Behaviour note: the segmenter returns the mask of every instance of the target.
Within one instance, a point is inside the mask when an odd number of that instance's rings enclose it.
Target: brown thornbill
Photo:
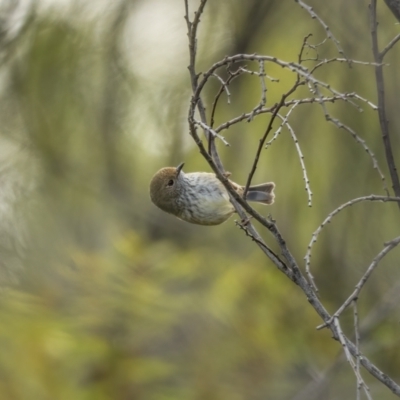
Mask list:
[[[150,183],[150,196],[153,203],[162,210],[190,223],[205,225],[217,225],[222,223],[228,219],[235,211],[228,194],[227,190],[217,177],[212,173],[201,172],[185,173],[182,171],[183,163],[176,167],[165,167],[158,171],[153,177]],[[272,182],[250,187],[246,195],[246,200],[269,205],[274,202],[274,192],[275,184]],[[239,195],[243,195],[245,188],[230,180],[230,184]]]

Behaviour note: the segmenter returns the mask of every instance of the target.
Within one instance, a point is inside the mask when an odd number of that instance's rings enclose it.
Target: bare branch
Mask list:
[[[297,63],[284,61],[271,56],[251,54],[239,54],[227,57],[213,64],[208,71],[205,72],[197,87],[194,97],[197,99],[208,80],[216,70],[224,66],[245,61],[268,62],[276,64],[297,74],[303,78],[308,82],[324,88],[333,94],[341,97],[346,100],[345,96],[341,93],[333,88],[328,84],[320,80],[316,79],[308,69]]]
[[[335,326],[335,330],[339,340],[343,347],[346,358],[350,365],[357,379],[357,385],[363,388],[366,395],[369,400],[372,400],[369,387],[366,384],[358,370],[356,365],[353,360],[352,355],[354,355],[350,350],[348,345],[348,341],[345,337],[341,329],[340,324],[338,318],[334,318],[333,323]],[[358,349],[356,347],[356,354],[358,353]]]
[[[333,315],[330,321],[328,321],[324,324],[317,327],[317,329],[321,329],[332,323],[333,318],[338,318],[341,314],[351,303],[357,299],[363,287],[371,275],[374,270],[382,259],[388,253],[400,243],[400,236],[391,241],[386,243],[384,248],[374,259],[370,265],[365,273],[355,287],[355,289],[342,305]]]
[[[263,72],[251,70],[245,67],[240,66],[239,68],[241,71],[246,73],[250,75],[263,76],[268,79],[272,82],[279,82],[279,79],[272,77],[268,75]]]
[[[314,46],[312,46],[308,43],[308,39],[313,35],[310,33],[303,38],[303,42],[298,56],[298,62],[300,65],[303,61],[307,61],[304,59],[303,58],[303,54],[306,48],[313,48],[314,51]],[[316,59],[313,59],[313,61],[316,61]]]
[[[377,0],[371,0],[369,7],[370,9],[370,26],[372,41],[372,48],[374,59],[377,64],[375,67],[375,72],[378,100],[378,108],[379,120],[382,133],[382,138],[384,145],[386,159],[390,174],[395,197],[400,197],[400,183],[398,174],[393,154],[390,136],[388,120],[386,114],[383,71],[381,63],[383,58],[387,51],[383,53],[379,53],[377,27],[378,24],[376,6]],[[399,208],[400,210],[400,204],[398,204]]]
[[[199,76],[196,72],[197,35],[197,30],[200,19],[205,7],[207,0],[201,0],[198,10],[195,12],[195,16],[192,23],[190,20],[189,13],[188,0],[185,0],[185,18],[187,22],[189,43],[189,50],[190,60],[188,68],[190,75],[193,94],[196,93],[198,89],[198,78]],[[200,140],[198,136],[197,136],[194,117],[194,113],[196,108],[198,109],[202,123],[206,124],[207,122],[205,108],[201,97],[193,95],[191,102],[191,106],[189,110],[189,121],[190,133],[197,144]],[[215,146],[214,139],[214,135],[209,134],[208,130],[204,130],[206,138],[208,139],[209,151],[219,170],[222,172],[224,171],[223,165]]]
[[[279,114],[278,113],[278,117],[282,120],[281,128],[284,124],[288,129],[294,142],[296,150],[298,154],[303,174],[303,179],[305,182],[305,189],[308,195],[308,206],[311,207],[312,205],[312,196],[313,194],[310,187],[310,183],[308,177],[307,172],[304,161],[304,157],[302,152],[296,135],[294,130],[288,122],[288,117],[289,119],[290,114],[293,110],[299,103],[296,103],[289,111],[287,115],[284,117]],[[268,142],[266,146],[270,144]],[[275,138],[271,139],[272,140]]]
[[[213,138],[217,138],[221,140],[226,146],[229,146],[229,144],[224,137],[220,135],[216,132],[210,127],[206,124],[201,121],[194,120],[195,124],[199,125],[200,126],[207,132],[211,134]]]
[[[249,188],[251,184],[252,179],[256,170],[261,152],[265,144],[267,138],[272,128],[273,123],[280,110],[283,106],[286,100],[289,96],[295,92],[299,85],[298,79],[293,86],[285,93],[283,94],[279,103],[275,107],[272,113],[269,123],[263,136],[260,140],[258,148],[256,152],[253,164],[246,183],[244,193],[244,197],[245,197]]]
[[[380,57],[383,61],[383,59],[389,50],[391,50],[394,46],[400,39],[400,34],[399,34],[395,36],[387,45],[380,53]]]
[[[279,257],[279,256],[272,251],[261,238],[257,236],[253,233],[252,234],[251,229],[248,229],[248,224],[249,220],[247,217],[246,222],[240,221],[242,222],[235,221],[236,226],[237,226],[249,237],[261,247],[265,249],[265,251],[268,255],[271,260],[274,259],[279,262],[274,264],[286,275],[291,274],[291,273],[285,264]]]
[[[313,232],[311,240],[307,248],[306,254],[304,258],[306,262],[306,268],[307,274],[309,273],[311,257],[312,248],[322,230],[326,225],[332,221],[332,218],[344,209],[360,202],[368,201],[391,202],[400,202],[400,198],[396,197],[390,197],[374,195],[368,195],[370,196],[365,196],[353,199],[343,204],[330,213],[328,215],[318,228]]]
[[[386,181],[385,177],[379,166],[378,162],[374,154],[367,145],[364,139],[361,138],[354,130],[337,119],[332,117],[328,112],[326,106],[324,102],[319,102],[323,110],[326,120],[331,122],[335,125],[340,129],[343,129],[349,133],[350,133],[357,143],[359,143],[371,158],[373,164],[373,168],[376,169],[381,179],[384,189],[388,196],[390,195],[387,188]],[[318,87],[315,87],[316,93],[319,94]]]
[[[230,104],[230,97],[229,86],[231,82],[243,72],[241,68],[237,69],[239,70],[233,71],[229,71],[229,76],[227,80],[225,81],[220,77],[216,74],[212,75],[217,77],[220,81],[222,85],[221,86],[218,92],[215,97],[212,107],[211,115],[210,120],[210,126],[213,127],[214,125],[214,121],[216,109],[220,97],[225,90],[225,93],[226,91],[228,104]]]
[[[225,91],[227,96],[227,101],[229,105],[230,103],[230,97],[231,95],[229,89],[229,82],[225,82],[220,76],[215,73],[212,75],[217,78],[221,83],[221,87],[222,91]]]
[[[261,95],[260,108],[264,107],[267,101],[266,95],[267,89],[265,82],[265,75],[266,77],[265,71],[265,67],[264,62],[260,62],[259,65],[259,73],[261,88]]]
[[[330,30],[327,24],[314,12],[313,8],[304,3],[302,0],[295,0],[300,6],[308,12],[312,19],[315,19],[321,24],[325,31],[327,36],[335,45],[337,49],[337,51],[345,57],[344,52],[340,45],[340,43],[335,37]]]
[[[353,305],[353,318],[354,322],[355,342],[356,351],[357,353],[355,357],[356,359],[356,364],[355,366],[356,370],[356,374],[361,376],[360,369],[360,361],[359,346],[360,340],[358,311],[357,306],[357,301],[355,298],[352,303]],[[361,400],[361,386],[359,381],[357,381],[356,396],[356,400]]]
[[[381,63],[379,64],[375,62],[371,62],[356,60],[348,60],[344,58],[332,58],[330,59],[323,59],[310,70],[310,73],[312,73],[316,70],[325,65],[335,62],[342,63],[346,62],[347,63],[359,65],[369,66],[386,65]]]
[[[356,98],[367,103],[369,105],[374,109],[376,108],[372,103],[354,93],[344,93],[343,95],[337,96],[326,96],[306,98],[293,100],[289,100],[285,101],[282,107],[289,107],[297,103],[300,105],[302,104],[325,103],[334,103],[337,101],[342,101],[348,98]],[[235,124],[247,120],[249,120],[251,116],[256,116],[261,114],[270,113],[275,109],[276,105],[269,107],[260,109],[243,114],[223,123],[215,129],[216,133],[226,129]]]

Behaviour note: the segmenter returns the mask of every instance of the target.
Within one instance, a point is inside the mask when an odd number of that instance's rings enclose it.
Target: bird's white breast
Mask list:
[[[216,178],[214,174],[208,173],[189,173],[184,176],[186,183],[186,188],[185,195],[186,199],[190,199],[190,206],[183,210],[180,217],[187,221],[205,225],[215,225],[223,222],[230,217],[235,210],[229,199],[229,196],[225,188],[220,181]]]

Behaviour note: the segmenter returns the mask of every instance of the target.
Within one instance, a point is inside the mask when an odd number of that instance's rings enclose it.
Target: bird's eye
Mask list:
[[[167,186],[168,186],[170,187],[174,185],[174,180],[170,179],[167,184]]]

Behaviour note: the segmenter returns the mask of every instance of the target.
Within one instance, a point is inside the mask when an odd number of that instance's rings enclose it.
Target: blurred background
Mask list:
[[[190,96],[187,39],[183,0],[124,0],[116,1],[2,0],[0,12],[0,399],[118,400],[217,399],[340,399],[356,397],[356,379],[327,330],[315,331],[320,321],[301,291],[286,279],[235,225],[233,217],[221,226],[205,227],[187,224],[158,210],[149,200],[148,183],[158,168],[185,162],[185,171],[210,170],[189,135],[186,119]],[[276,204],[258,211],[272,214],[301,267],[311,235],[329,212],[352,198],[370,194],[384,194],[382,183],[367,154],[348,133],[326,122],[319,105],[302,105],[292,114],[291,122],[301,144],[313,194],[313,206],[309,209],[298,156],[287,129],[262,155],[253,183],[276,182]],[[292,0],[242,0],[208,2],[200,24],[198,48],[198,72],[227,55],[257,52],[296,62],[304,36],[312,32],[311,43],[318,44],[325,38],[323,28]],[[399,211],[397,205],[367,202],[346,209],[325,228],[314,248],[311,266],[324,304],[331,313],[346,299],[385,241],[399,235]],[[395,249],[383,260],[362,292],[359,302],[363,352],[393,379],[400,381],[399,314],[400,289],[399,250]],[[367,0],[324,2],[311,0],[307,3],[327,22],[349,58],[372,61]],[[223,132],[231,147],[218,144],[225,167],[235,181],[244,183],[269,117],[261,116],[250,123],[241,123]],[[328,105],[329,112],[357,131],[375,154],[390,186],[377,114],[365,105],[363,114],[344,103]],[[373,67],[330,63],[316,74],[340,91],[354,92],[377,102]],[[400,165],[399,72],[400,45],[389,53],[385,70],[387,107],[395,158]],[[230,106],[223,97],[216,114],[216,124],[251,110],[261,99],[258,77],[251,76],[234,81]],[[382,46],[399,32],[398,24],[383,2],[379,2],[379,33]],[[294,77],[267,65],[266,73],[282,81],[268,84],[268,100],[272,105],[290,85]],[[363,372],[374,399],[395,399],[390,391]],[[336,47],[329,41],[319,48],[319,58],[337,57]],[[345,312],[342,321],[346,334],[352,336],[352,310]],[[209,89],[205,98],[208,110],[218,86]],[[259,228],[269,245],[276,249],[272,236]],[[189,0],[192,12],[199,3]]]

